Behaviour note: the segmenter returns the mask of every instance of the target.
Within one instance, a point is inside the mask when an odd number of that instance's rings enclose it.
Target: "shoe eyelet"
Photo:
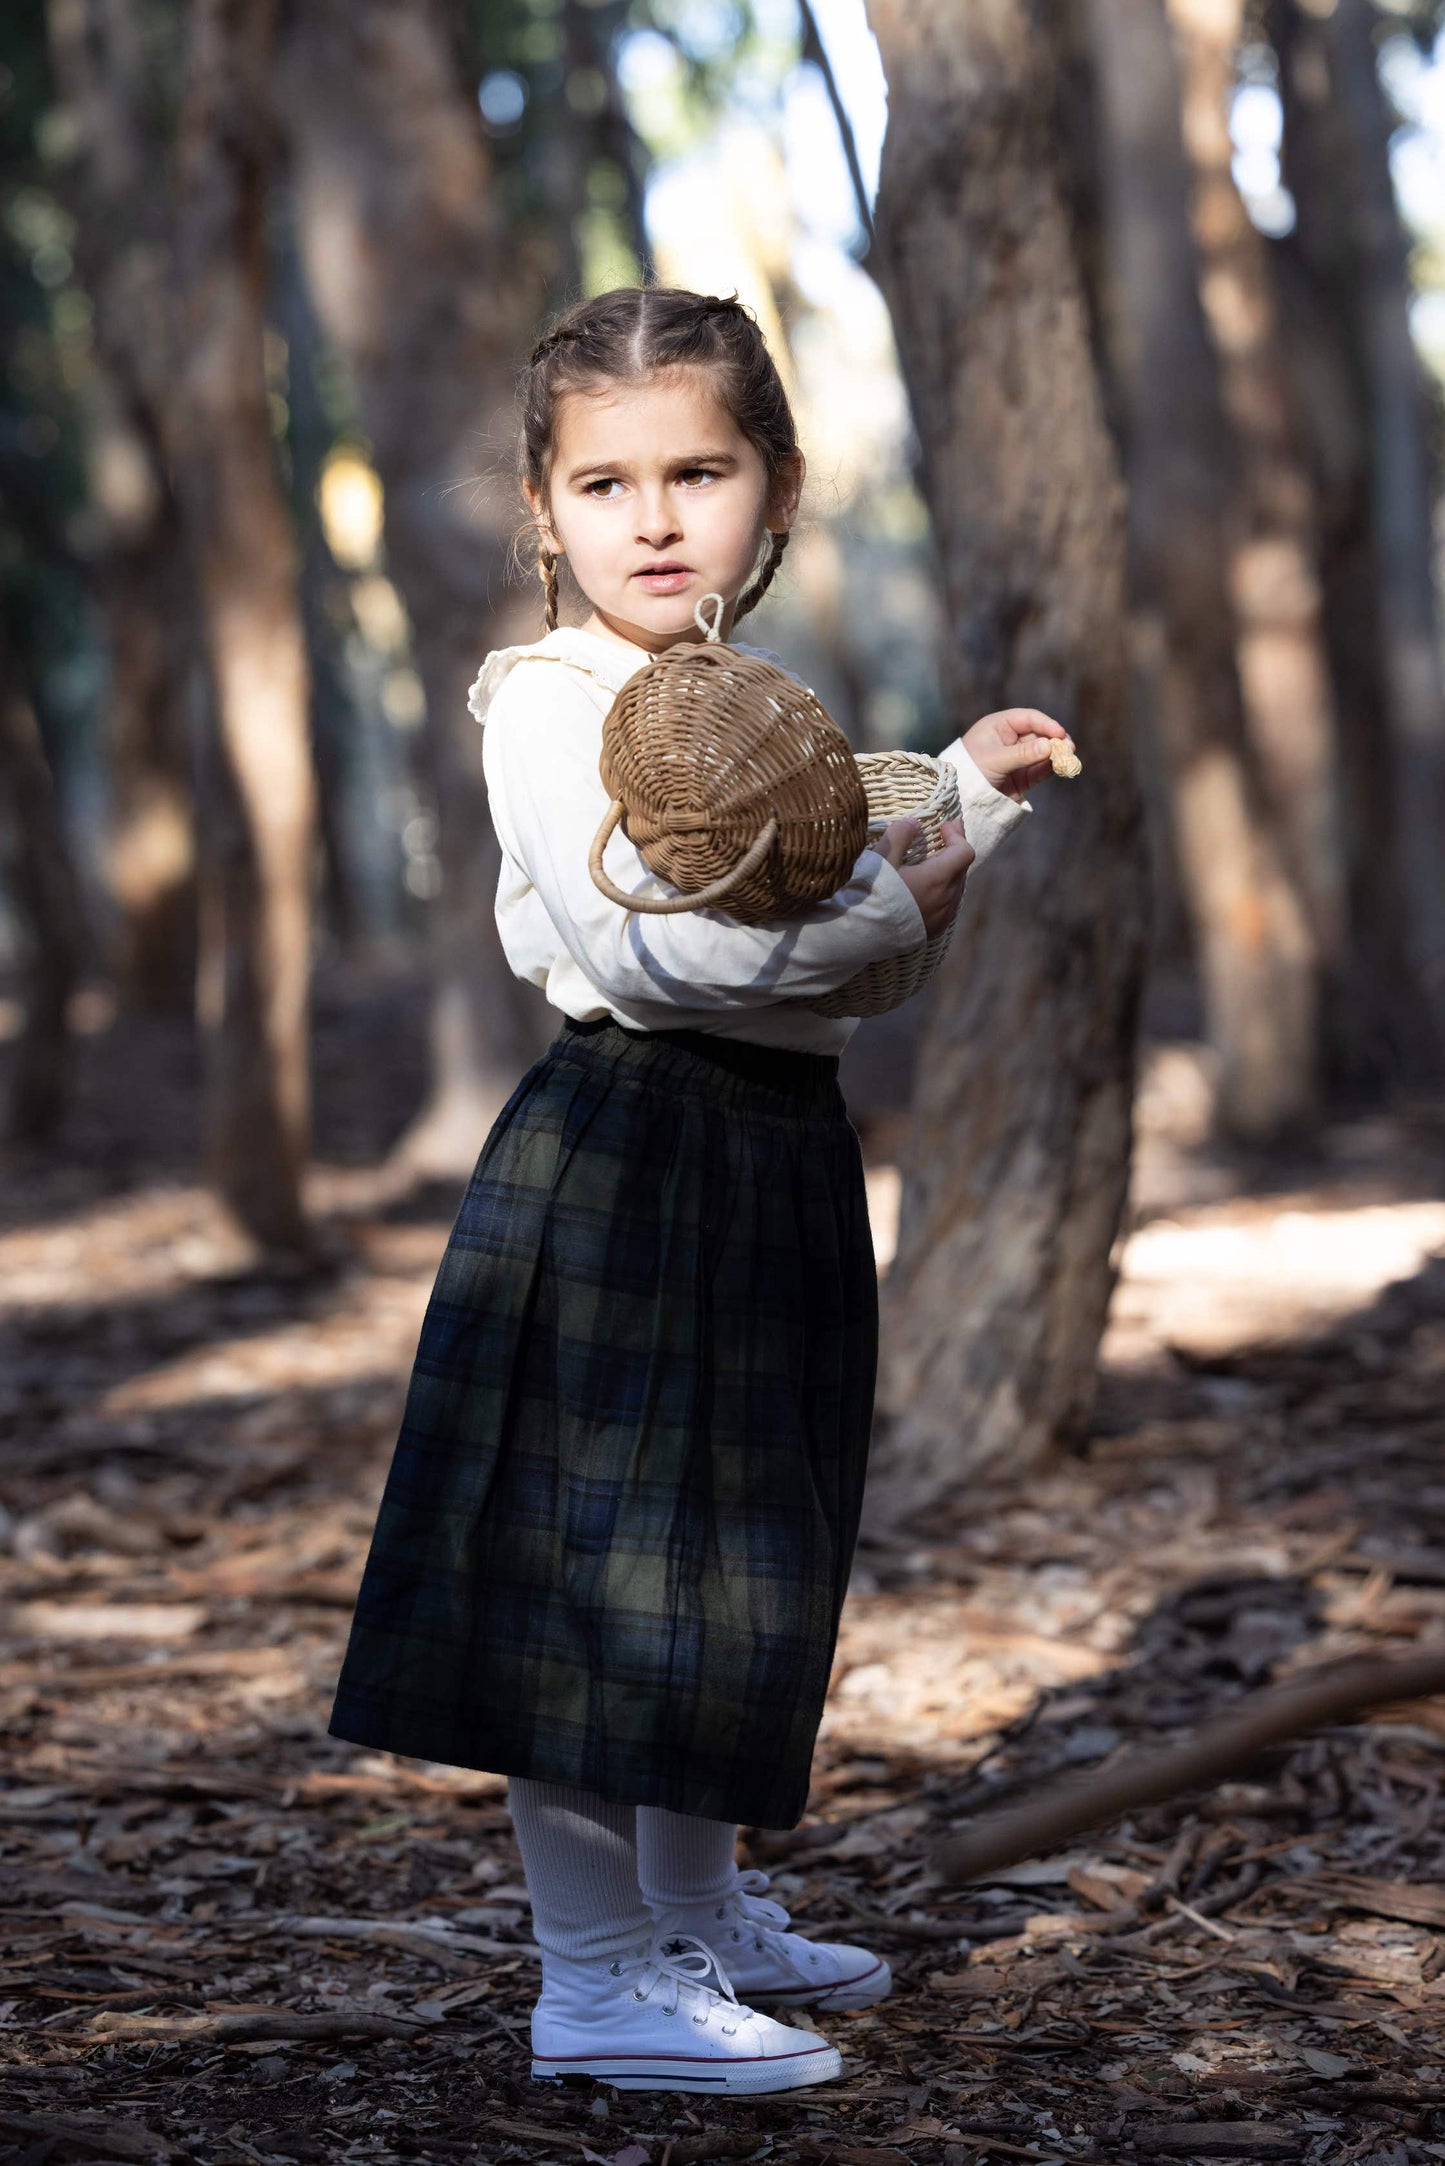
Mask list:
[[[614,1961],[609,1965],[610,1974],[616,1976],[620,1975],[621,1971],[621,1966],[619,1962]]]
[[[737,1928],[733,1928],[730,1936],[733,1941],[740,1941],[743,1936]]]
[[[724,2025],[722,2028],[725,2035],[736,2035],[737,2025]]]
[[[754,1947],[756,1951],[763,1952],[764,1946],[762,1939],[758,1938],[754,1940]]]
[[[636,2001],[641,2001],[644,1997],[643,1993],[638,1989],[634,1988],[631,1997]]]

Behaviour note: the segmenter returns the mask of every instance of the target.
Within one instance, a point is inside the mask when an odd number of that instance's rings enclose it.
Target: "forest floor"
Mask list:
[[[0,1723],[0,2158],[21,2162],[519,2160],[666,2166],[721,2159],[958,2166],[967,2161],[1272,2159],[1393,2166],[1445,2158],[1445,1701],[1419,1703],[1321,1733],[1220,1784],[960,1890],[932,1876],[930,1849],[983,1807],[1185,1729],[1253,1687],[1335,1654],[1445,1645],[1445,1264],[1445,1133],[1430,1119],[1345,1125],[1308,1164],[1232,1167],[1198,1141],[1195,1072],[1182,1048],[1156,1053],[1144,1099],[1134,1222],[1087,1448],[1024,1483],[982,1482],[923,1538],[875,1538],[860,1549],[806,1818],[795,1831],[743,1833],[801,1930],[876,1944],[896,1966],[897,1990],[879,2007],[818,2022],[846,2056],[840,2084],[746,2104],[530,2085],[526,2022],[539,1980],[502,1778],[369,1754],[326,1736],[330,1696],[422,1310],[456,1190],[406,1188],[378,1168],[419,1087],[417,993],[401,983],[324,981],[319,1028],[320,1163],[311,1195],[336,1261],[328,1277],[298,1284],[251,1270],[194,1179],[194,1056],[180,1026],[120,1024],[84,1040],[79,1107],[59,1151],[8,1166],[3,1218]],[[873,1167],[880,1249],[887,1256],[891,1174]]]

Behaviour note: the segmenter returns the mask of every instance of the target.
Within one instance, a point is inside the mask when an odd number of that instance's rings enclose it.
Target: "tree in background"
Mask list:
[[[72,378],[86,339],[84,304],[67,287],[72,235],[64,212],[48,191],[36,140],[51,98],[43,24],[34,10],[23,10],[12,27],[0,76],[0,877],[7,902],[24,1015],[2,1124],[7,1139],[32,1145],[54,1139],[63,1119],[70,1065],[68,1014],[92,934],[67,834],[62,798],[66,769],[85,715],[64,687],[85,647],[85,569],[82,553],[87,474]]]
[[[1410,337],[1405,239],[1391,185],[1388,155],[1392,120],[1378,75],[1374,11],[1365,0],[1344,0],[1328,13],[1272,0],[1265,13],[1284,107],[1284,176],[1297,209],[1296,229],[1278,245],[1288,336],[1321,520],[1321,563],[1350,822],[1351,987],[1373,1038],[1356,1055],[1376,1079],[1439,1077],[1445,1038],[1445,692],[1442,685],[1431,510],[1433,461],[1420,366]]]
[[[1234,176],[1229,116],[1245,25],[1241,0],[1169,0],[1168,12],[1180,55],[1183,142],[1192,170],[1192,217],[1201,301],[1219,371],[1221,400],[1232,439],[1237,482],[1230,524],[1229,586],[1237,616],[1238,665],[1250,744],[1288,872],[1308,919],[1326,1012],[1327,1074],[1335,1078],[1353,1065],[1358,1012],[1344,989],[1349,920],[1338,724],[1323,615],[1318,502],[1303,448],[1298,392],[1289,367],[1271,245],[1252,221]]]
[[[1077,788],[1049,790],[955,937],[926,1019],[905,1146],[899,1249],[887,1282],[874,1509],[914,1510],[989,1459],[1026,1465],[1084,1420],[1112,1280],[1111,1255],[1128,1181],[1136,1019],[1146,951],[1143,842],[1126,699],[1123,494],[1107,429],[1059,168],[1054,52],[1026,8],[1010,0],[985,12],[946,0],[871,0],[891,96],[873,255],[893,316],[918,427],[947,603],[945,669],[953,723],[1008,704],[1042,705],[1078,734],[1087,773]]]
[[[68,149],[58,175],[73,216],[77,264],[94,320],[94,341],[82,384],[91,498],[102,522],[95,572],[107,654],[105,729],[112,797],[107,872],[120,915],[119,970],[122,996],[152,1007],[185,1006],[193,996],[196,961],[190,711],[204,695],[193,592],[164,440],[174,364],[175,209],[167,169],[181,43],[179,25],[139,0],[48,0],[49,47]]]
[[[271,103],[275,18],[274,0],[193,0],[179,131],[177,257],[180,311],[170,428],[171,461],[194,558],[211,692],[198,765],[202,903],[199,1011],[206,1052],[208,1149],[216,1186],[247,1230],[270,1251],[305,1253],[309,1246],[300,1188],[309,1142],[308,1002],[315,809],[308,729],[308,668],[298,602],[296,541],[275,464],[263,361],[268,282],[265,224],[273,151]]]
[[[1248,731],[1237,656],[1239,628],[1227,574],[1235,500],[1235,453],[1221,403],[1216,355],[1203,315],[1189,216],[1189,182],[1182,141],[1179,81],[1161,0],[1082,0],[1082,40],[1091,63],[1093,188],[1103,225],[1099,306],[1129,489],[1134,677],[1161,756],[1176,852],[1202,986],[1207,1034],[1217,1059],[1216,1110],[1224,1133],[1254,1143],[1273,1141],[1313,1122],[1319,1103],[1320,961],[1308,913],[1289,871]]]
[[[520,515],[513,472],[516,372],[552,293],[576,277],[572,238],[587,207],[594,129],[617,150],[618,97],[608,51],[619,9],[564,9],[560,92],[542,118],[541,179],[503,191],[477,109],[476,67],[505,53],[507,24],[486,13],[471,28],[484,53],[479,61],[454,12],[434,0],[301,0],[285,48],[286,105],[302,255],[317,312],[352,374],[372,457],[384,487],[387,560],[407,608],[426,703],[425,768],[438,823],[441,878],[435,912],[432,1100],[404,1145],[412,1165],[444,1172],[469,1167],[491,1120],[550,1032],[544,1002],[508,970],[492,912],[500,857],[487,813],[479,734],[466,711],[466,689],[486,649],[538,636],[536,592],[509,595],[506,580]],[[567,236],[558,255],[545,236]]]

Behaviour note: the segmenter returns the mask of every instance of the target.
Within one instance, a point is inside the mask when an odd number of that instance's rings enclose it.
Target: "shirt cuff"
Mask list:
[[[957,774],[965,834],[975,853],[974,870],[983,863],[999,845],[1034,809],[1028,800],[1014,800],[996,789],[984,775],[958,737],[946,747],[942,756],[952,761]]]

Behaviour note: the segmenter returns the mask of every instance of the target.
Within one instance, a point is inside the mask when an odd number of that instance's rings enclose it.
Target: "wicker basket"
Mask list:
[[[718,639],[723,601],[710,622],[694,611],[707,641],[671,646],[624,683],[604,721],[600,776],[612,802],[588,855],[592,879],[602,892],[628,910],[666,914],[725,903],[729,915],[752,925],[799,913],[839,891],[867,842],[868,799],[848,740],[812,692],[762,657],[742,653]],[[629,894],[602,869],[603,848],[620,821],[648,868],[681,892],[668,898]]]
[[[856,761],[868,796],[870,842],[891,822],[908,814],[920,818],[922,830],[906,854],[904,863],[917,864],[943,847],[942,824],[962,816],[956,769],[950,761],[915,752],[894,751],[859,755]],[[810,1011],[832,1017],[861,1017],[883,1013],[900,1005],[922,987],[938,967],[951,941],[955,919],[944,930],[911,952],[871,963],[834,991],[806,1003]]]

